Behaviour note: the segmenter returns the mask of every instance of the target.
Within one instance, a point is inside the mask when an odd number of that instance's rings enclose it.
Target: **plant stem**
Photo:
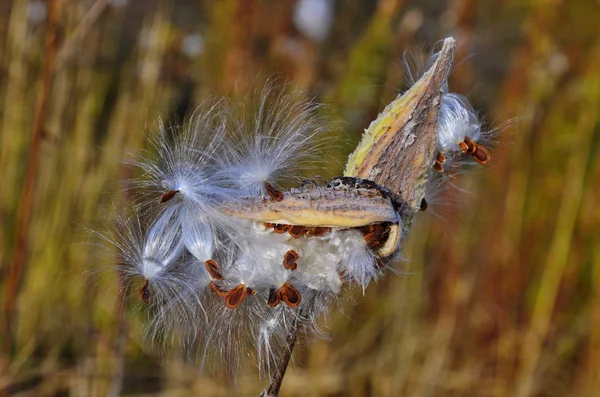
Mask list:
[[[50,0],[48,4],[48,14],[42,74],[42,85],[33,122],[26,172],[24,178],[24,188],[19,204],[15,236],[15,243],[12,260],[9,266],[9,272],[4,304],[6,344],[11,348],[13,332],[13,323],[17,301],[17,296],[24,270],[28,245],[30,218],[34,209],[34,195],[37,182],[41,142],[44,134],[44,128],[49,105],[52,79],[54,69],[56,44],[58,28],[58,0]]]
[[[296,343],[299,327],[296,319],[288,334],[286,341],[287,347],[283,353],[279,358],[279,362],[277,363],[275,372],[271,378],[270,386],[260,394],[260,397],[278,397],[280,389]]]

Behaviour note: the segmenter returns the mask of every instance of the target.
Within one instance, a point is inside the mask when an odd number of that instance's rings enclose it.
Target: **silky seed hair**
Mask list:
[[[331,161],[324,150],[331,141],[327,137],[338,128],[325,106],[303,98],[303,92],[280,89],[273,83],[262,90],[252,105],[243,104],[230,99],[221,99],[200,107],[183,127],[167,128],[161,124],[149,150],[127,161],[142,172],[133,182],[131,217],[115,220],[115,232],[106,237],[115,249],[120,269],[137,284],[139,303],[147,308],[148,324],[147,336],[159,343],[194,348],[203,363],[218,356],[232,375],[236,373],[242,356],[250,354],[256,358],[261,374],[270,376],[275,360],[287,350],[286,337],[294,326],[311,335],[324,335],[317,323],[337,300],[346,285],[358,285],[365,294],[369,284],[380,278],[398,256],[404,228],[399,214],[404,207],[397,192],[390,192],[371,181],[348,177],[322,181],[316,170]],[[479,124],[467,102],[455,94],[444,94],[438,125],[438,149],[448,157],[461,153],[457,140],[478,139]]]

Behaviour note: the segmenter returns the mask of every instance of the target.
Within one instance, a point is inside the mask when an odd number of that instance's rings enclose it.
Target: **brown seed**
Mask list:
[[[171,190],[163,194],[158,202],[158,204],[161,204],[166,202],[172,199],[179,191],[180,190]]]
[[[374,225],[370,225],[364,228],[361,228],[368,246],[374,249],[379,247],[384,244],[388,237],[390,229],[388,224],[376,224]]]
[[[440,164],[440,165],[445,163],[446,159],[446,156],[442,153],[438,153],[436,157],[436,162]]]
[[[222,297],[224,297],[227,295],[227,291],[225,291],[219,288],[215,283],[211,281],[209,284],[210,287],[213,292],[218,295]]]
[[[264,222],[266,223],[263,223],[263,224],[266,229],[273,228],[277,225],[273,223]]]
[[[274,232],[278,234],[282,234],[287,232],[291,226],[292,225],[280,224],[276,224],[274,227]]]
[[[442,153],[438,153],[436,157],[436,161],[433,166],[434,169],[439,172],[443,172],[443,165],[446,161],[446,156]]]
[[[270,307],[275,307],[279,304],[281,300],[279,295],[279,290],[271,289],[269,293],[268,301],[267,302]]]
[[[314,227],[316,228],[312,228],[309,233],[310,236],[318,237],[323,236],[331,232],[332,228],[330,227]]]
[[[477,145],[477,147],[475,151],[472,155],[473,159],[479,163],[484,165],[488,163],[491,157],[489,152],[485,147],[481,145]]]
[[[420,211],[424,211],[427,210],[428,206],[428,204],[425,198],[424,197],[421,201],[420,206]]]
[[[139,291],[138,293],[141,300],[143,302],[148,305],[150,298],[149,282],[150,281],[146,280],[142,287]]]
[[[288,233],[294,238],[299,238],[305,235],[308,230],[308,228],[304,226],[294,225],[289,228]]]
[[[284,255],[283,262],[283,267],[286,269],[294,271],[297,267],[297,263],[296,263],[299,258],[299,254],[296,251],[292,250],[288,250]]]
[[[280,287],[279,292],[280,298],[288,307],[292,308],[296,308],[300,304],[301,300],[301,295],[299,291],[289,283],[285,283]]]
[[[283,192],[279,190],[272,185],[268,182],[265,181],[264,184],[265,189],[272,200],[279,202],[283,200],[284,196]]]
[[[222,274],[222,272],[219,266],[214,260],[210,259],[205,261],[205,267],[212,279],[217,280],[223,280],[224,278]]]
[[[464,142],[465,142],[467,146],[467,150],[465,153],[469,154],[473,154],[477,149],[477,145],[470,137],[466,136]]]
[[[243,284],[239,284],[239,285],[227,292],[225,298],[225,302],[227,307],[233,309],[238,307],[245,299],[247,295],[247,287]]]
[[[459,145],[460,150],[464,153],[468,153],[467,152],[469,149],[468,145],[464,142],[460,142]]]
[[[256,295],[257,291],[253,289],[248,287],[247,290],[247,294],[248,296],[252,296]]]

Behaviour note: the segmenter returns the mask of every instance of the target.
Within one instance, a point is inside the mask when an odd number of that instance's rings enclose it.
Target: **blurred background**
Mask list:
[[[37,396],[256,396],[267,384],[249,359],[235,382],[221,373],[200,373],[199,366],[176,349],[154,348],[143,339],[144,316],[133,294],[121,293],[116,271],[92,271],[115,265],[88,244],[94,238],[84,232],[110,215],[110,203],[124,194],[122,181],[132,175],[121,162],[125,149],[134,153],[145,146],[148,132],[156,129],[159,116],[169,123],[180,123],[205,97],[250,93],[274,75],[334,106],[343,124],[340,147],[332,147],[332,175],[341,174],[344,158],[379,111],[408,85],[402,54],[428,54],[439,40],[453,35],[459,44],[455,70],[450,81],[451,90],[466,94],[491,129],[499,129],[491,165],[453,180],[457,188],[440,194],[419,218],[403,252],[407,260],[397,265],[406,275],[389,275],[367,289],[364,299],[360,290],[345,291],[343,310],[333,312],[328,320],[330,340],[305,341],[298,347],[280,394],[286,396],[600,396],[600,163],[596,160],[600,141],[600,2],[596,0],[455,0],[451,1],[381,0],[0,0],[0,311],[0,395]]]

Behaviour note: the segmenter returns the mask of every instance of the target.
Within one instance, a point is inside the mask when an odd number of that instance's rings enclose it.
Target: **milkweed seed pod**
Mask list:
[[[271,373],[275,360],[290,349],[288,336],[300,329],[311,334],[320,332],[315,322],[341,294],[344,285],[358,284],[363,290],[392,266],[417,212],[428,209],[424,194],[432,180],[432,170],[441,155],[466,152],[484,162],[485,149],[478,149],[478,123],[462,98],[445,90],[455,51],[454,39],[446,39],[430,69],[406,92],[393,101],[366,130],[360,143],[348,161],[344,175],[326,181],[318,179],[315,164],[327,162],[325,148],[334,125],[322,106],[289,93],[280,93],[271,85],[263,91],[255,107],[250,110],[225,99],[199,109],[190,122],[181,129],[170,131],[162,127],[151,151],[129,161],[143,172],[134,182],[138,196],[130,217],[116,222],[116,235],[109,238],[117,249],[118,260],[125,274],[140,277],[139,298],[149,308],[151,337],[177,336],[181,342],[201,346],[201,356],[219,353],[233,373],[250,344],[262,371]],[[465,131],[457,131],[462,122],[468,122]]]

